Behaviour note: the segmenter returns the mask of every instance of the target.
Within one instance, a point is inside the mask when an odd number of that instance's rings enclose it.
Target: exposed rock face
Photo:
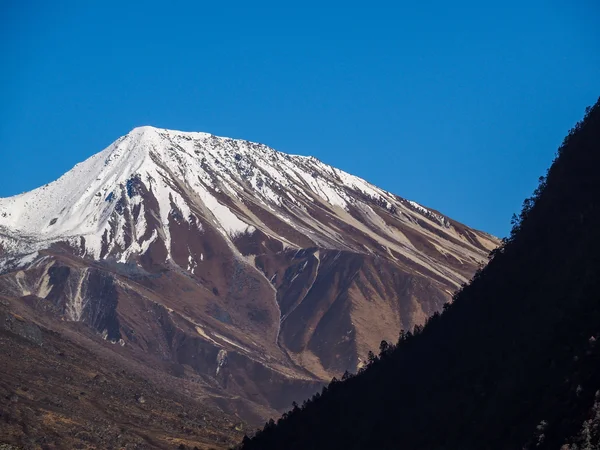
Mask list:
[[[145,127],[136,129],[76,167],[55,182],[19,196],[0,200],[0,295],[21,299],[33,311],[43,311],[54,318],[56,331],[83,332],[75,324],[83,323],[120,354],[141,365],[189,380],[196,380],[200,390],[248,399],[256,406],[254,413],[243,412],[251,420],[311,394],[322,382],[357,368],[382,339],[396,341],[399,328],[410,329],[449,301],[452,291],[468,280],[499,242],[494,237],[466,227],[441,214],[380,189],[363,180],[308,157],[286,155],[259,144],[196,133],[185,133]]]

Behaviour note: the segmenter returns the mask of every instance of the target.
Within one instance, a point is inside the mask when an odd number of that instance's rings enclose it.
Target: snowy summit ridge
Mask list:
[[[161,241],[166,251],[165,262],[170,260],[174,225],[180,224],[200,230],[209,222],[235,246],[234,241],[242,235],[258,231],[293,248],[302,246],[285,232],[286,226],[302,233],[317,247],[334,248],[365,252],[364,244],[348,242],[343,227],[350,226],[374,236],[375,240],[402,253],[411,252],[410,247],[373,207],[377,207],[405,222],[415,224],[422,220],[447,231],[452,223],[444,216],[378,188],[362,179],[323,163],[315,158],[284,154],[261,144],[215,136],[207,133],[173,131],[146,126],[134,129],[99,153],[78,164],[56,181],[26,193],[0,200],[0,245],[9,256],[16,257],[36,252],[59,242],[67,243],[81,256],[97,259],[113,257],[124,263],[146,252],[152,244]]]
[[[145,127],[137,128],[49,184],[17,196],[0,199],[0,292],[20,314],[43,315],[67,339],[106,341],[103,347],[89,346],[89,350],[113,348],[143,370],[168,374],[163,380],[173,380],[174,367],[183,368],[182,375],[208,397],[218,395],[220,408],[228,397],[235,412],[257,407],[255,417],[292,399],[308,396],[308,391],[342,372],[359,370],[368,351],[397,336],[397,329],[411,329],[451,300],[452,292],[474,274],[498,243],[496,239],[313,158],[284,154],[261,144],[210,135]]]

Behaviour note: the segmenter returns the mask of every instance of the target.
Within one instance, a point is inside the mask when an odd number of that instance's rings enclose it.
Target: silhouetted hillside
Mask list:
[[[423,329],[418,327],[411,333],[402,332],[398,344],[388,348],[383,342],[380,356],[372,358],[369,367],[355,376],[345,376],[343,381],[333,380],[328,388],[256,434],[252,439],[245,438],[242,449],[479,449],[598,449],[598,428],[600,412],[600,324],[600,100],[566,137],[551,167],[531,199],[525,201],[521,214],[513,220],[514,229],[501,248],[493,252],[488,266],[457,294],[441,315],[434,315]]]

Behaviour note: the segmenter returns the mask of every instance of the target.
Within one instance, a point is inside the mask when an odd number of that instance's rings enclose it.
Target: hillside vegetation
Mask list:
[[[411,332],[402,331],[397,345],[382,343],[379,356],[371,355],[370,365],[353,376],[346,374],[341,381],[334,379],[328,387],[275,422],[271,421],[253,437],[244,439],[240,449],[462,449],[598,449],[600,405],[600,243],[600,102],[587,109],[585,118],[571,130],[558,151],[555,160],[531,198],[525,200],[521,214],[513,218],[513,231],[500,248],[492,252],[488,265],[454,296],[453,302],[429,319],[425,327],[417,327]]]

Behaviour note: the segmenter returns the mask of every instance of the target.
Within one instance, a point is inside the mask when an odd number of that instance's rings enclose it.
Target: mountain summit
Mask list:
[[[208,220],[230,243],[244,234],[251,235],[257,232],[293,248],[316,246],[376,255],[379,247],[392,256],[394,251],[457,285],[469,279],[464,274],[439,267],[439,263],[423,257],[401,230],[410,228],[427,235],[445,233],[459,242],[446,253],[470,263],[480,262],[482,250],[494,249],[496,242],[491,236],[462,227],[442,215],[380,189],[361,179],[309,157],[287,155],[260,144],[217,137],[209,134],[172,131],[145,126],[136,128],[101,152],[82,162],[56,181],[28,193],[0,200],[0,227],[9,235],[27,238],[37,250],[50,242],[68,242],[86,255],[99,260],[111,256],[123,262],[143,253],[159,241],[167,254],[164,262],[173,261],[172,244],[173,223],[188,228],[202,228],[201,221]],[[364,235],[361,239],[346,234],[349,226]],[[382,218],[372,207],[386,211]],[[441,239],[428,236],[432,243]],[[198,256],[189,253],[190,261]]]
[[[436,211],[400,197],[313,158],[284,154],[261,144],[198,133],[139,127],[46,186],[0,201],[0,293],[21,316],[88,349],[98,345],[122,356],[144,374],[150,368],[161,375],[160,385],[171,377],[195,392],[202,392],[227,412],[254,423],[286,407],[295,399],[312,394],[323,382],[364,365],[368,351],[377,349],[382,339],[394,340],[400,328],[411,329],[447,303],[455,289],[468,281],[499,242],[496,238],[465,226]]]

